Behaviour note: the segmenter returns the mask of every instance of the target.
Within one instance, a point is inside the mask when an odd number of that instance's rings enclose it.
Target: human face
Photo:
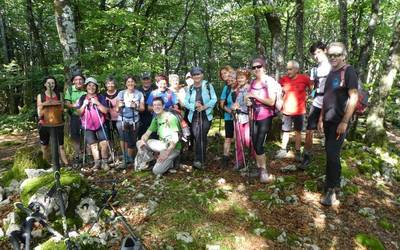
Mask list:
[[[287,74],[290,78],[294,78],[297,74],[298,72],[298,68],[295,67],[292,63],[288,63],[287,66]]]
[[[133,91],[135,87],[135,80],[132,78],[128,78],[125,84],[126,84],[127,89],[131,91]]]
[[[247,80],[246,76],[242,75],[240,75],[237,77],[237,81],[240,87],[244,86],[247,82]]]
[[[96,93],[97,89],[97,85],[91,82],[89,82],[86,86],[86,88],[87,94],[92,95],[94,95]]]
[[[203,79],[204,75],[201,73],[199,74],[197,74],[192,76],[194,83],[194,84],[198,85],[202,83],[201,82]]]
[[[158,80],[157,85],[160,91],[165,91],[167,88],[167,81],[163,79],[159,80],[159,82]]]
[[[179,80],[174,78],[171,79],[170,77],[170,82],[169,82],[171,87],[174,88],[178,87],[179,85]]]
[[[190,77],[189,76],[186,80],[187,87],[188,85],[189,87],[193,85],[194,82],[192,78]]]
[[[44,82],[44,86],[45,86],[47,90],[54,90],[55,86],[55,82],[54,79],[47,79],[45,83]]]
[[[157,100],[158,101],[154,101],[153,104],[153,110],[156,115],[160,115],[158,114],[162,113],[163,109],[163,105],[161,101]]]
[[[221,79],[226,82],[227,81],[228,81],[230,73],[228,70],[224,69],[223,69],[220,71]]]
[[[343,54],[343,48],[342,48],[339,46],[333,46],[328,49],[328,56],[331,66],[335,69],[337,69],[344,65],[345,56]]]
[[[227,85],[229,86],[233,86],[236,80],[236,78],[234,74],[230,74],[227,80]]]
[[[150,78],[147,78],[142,80],[142,84],[144,88],[150,88],[152,83]]]
[[[84,83],[84,79],[80,76],[75,76],[73,80],[73,83],[77,89],[81,89],[83,87]]]
[[[317,48],[319,49],[317,49],[313,52],[313,56],[314,60],[318,63],[320,63],[326,60],[327,60],[326,50],[324,50]]]
[[[265,74],[264,68],[263,68],[262,64],[261,64],[257,62],[256,61],[253,65],[252,63],[252,71],[255,75],[258,79],[259,78]]]
[[[116,86],[115,85],[114,81],[107,81],[106,83],[106,87],[108,91],[114,91]]]

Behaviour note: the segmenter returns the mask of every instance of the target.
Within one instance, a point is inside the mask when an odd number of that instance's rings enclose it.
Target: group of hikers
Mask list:
[[[252,60],[249,68],[239,68],[235,70],[228,65],[219,70],[220,79],[225,83],[219,100],[212,84],[204,79],[204,70],[200,67],[193,67],[185,76],[185,86],[181,87],[178,75],[172,74],[167,77],[161,74],[155,76],[156,89],[152,83],[151,73],[141,74],[141,86],[137,88],[137,78],[128,74],[124,79],[125,89],[118,90],[115,78],[110,77],[105,80],[105,92],[100,95],[100,85],[94,77],[85,78],[81,73],[73,75],[71,79],[72,84],[62,96],[57,88],[56,79],[52,76],[44,78],[45,91],[37,96],[38,115],[42,118],[44,105],[53,100],[64,102],[70,118],[69,130],[74,150],[74,162],[85,161],[86,144],[90,149],[94,162],[93,169],[109,170],[110,157],[117,146],[112,144],[114,135],[118,135],[124,166],[132,164],[138,169],[149,168],[149,163],[153,163],[152,172],[159,176],[174,167],[183,151],[183,144],[186,139],[193,150],[193,168],[203,169],[206,167],[207,137],[213,118],[213,111],[217,103],[224,113],[225,136],[221,166],[238,170],[244,169],[249,159],[255,159],[260,182],[268,183],[274,180],[273,176],[267,170],[268,163],[265,151],[266,138],[271,129],[273,117],[282,117],[282,137],[281,148],[274,157],[280,159],[288,157],[288,144],[290,137],[290,132],[294,131],[295,141],[295,158],[299,163],[297,169],[305,171],[312,159],[313,132],[318,129],[325,133],[326,168],[325,193],[320,202],[324,205],[330,206],[338,203],[337,195],[340,185],[341,168],[340,161],[340,151],[348,130],[350,121],[358,100],[358,80],[354,68],[346,63],[346,48],[341,42],[333,42],[327,46],[321,42],[316,42],[308,50],[318,65],[310,71],[310,76],[301,73],[299,63],[293,60],[288,61],[286,65],[287,74],[281,77],[278,81],[267,75],[265,58],[259,57]],[[50,133],[40,118],[39,123],[40,140],[44,154],[47,158]],[[312,104],[307,117],[306,134],[303,155],[301,151],[301,135],[306,114],[306,104],[308,95],[312,97]],[[63,126],[57,127],[60,158],[65,165],[69,163],[63,148],[64,141]],[[230,156],[232,141],[235,145],[235,157]],[[190,135],[185,136],[182,131],[190,128]],[[276,116],[280,112],[283,116]]]

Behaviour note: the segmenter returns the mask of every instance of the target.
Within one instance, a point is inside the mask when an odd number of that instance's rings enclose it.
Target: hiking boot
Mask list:
[[[109,171],[110,169],[109,165],[108,164],[108,160],[107,159],[103,159],[101,165],[101,169],[105,171]]]
[[[102,161],[100,160],[95,160],[94,163],[93,169],[100,169],[101,167]]]
[[[236,171],[240,171],[242,167],[242,164],[238,162],[236,162],[234,167],[233,170]]]
[[[325,206],[339,205],[340,201],[338,199],[337,201],[335,189],[331,188],[330,187],[323,198],[321,198],[320,203]]]
[[[300,152],[300,150],[296,150],[295,157],[295,161],[298,162],[302,162],[301,150]]]
[[[275,156],[275,159],[283,159],[288,157],[288,153],[286,149],[282,149],[278,150]]]
[[[193,164],[193,167],[199,169],[204,169],[204,168],[203,164],[199,161],[195,161]]]
[[[296,167],[300,170],[306,170],[308,167],[311,161],[311,156],[309,154],[305,153],[301,164],[298,166]]]
[[[261,168],[260,171],[260,182],[263,183],[272,183],[270,182],[274,181],[274,177],[272,175],[268,175],[267,171],[266,170],[266,169]]]

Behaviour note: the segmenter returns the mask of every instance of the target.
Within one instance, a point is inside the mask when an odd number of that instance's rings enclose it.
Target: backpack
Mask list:
[[[211,95],[210,84],[207,80],[206,84],[206,88],[207,88],[210,99],[211,99]],[[192,94],[192,90],[193,92],[194,85],[192,85],[189,90],[189,96],[193,95]]]
[[[188,124],[183,117],[180,111],[178,111],[170,107],[169,112],[177,118],[179,127],[178,136],[180,140],[181,141],[185,143],[190,143],[190,134],[191,136],[190,128]]]
[[[358,84],[358,98],[354,114],[359,115],[360,115],[364,114],[368,106],[369,95],[368,91],[366,91],[363,87],[363,85],[360,81]],[[344,86],[345,80],[345,75],[346,69],[350,66],[347,64],[341,68],[340,77],[340,86]]]
[[[266,81],[263,81],[264,87],[265,88],[268,90],[268,94],[270,95],[270,91],[275,94],[274,111],[274,116],[277,116],[281,111],[283,107],[283,94],[282,87],[277,81],[273,80],[274,81],[270,81],[270,86],[268,86]],[[252,86],[254,81],[253,81],[250,86],[250,89]]]

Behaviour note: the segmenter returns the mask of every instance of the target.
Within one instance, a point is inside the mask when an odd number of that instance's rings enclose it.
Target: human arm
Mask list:
[[[342,119],[337,128],[336,134],[339,136],[345,133],[347,129],[348,125],[349,122],[355,110],[357,104],[358,98],[358,90],[354,88],[353,89],[349,89],[348,92],[349,98],[345,109],[345,113]]]

